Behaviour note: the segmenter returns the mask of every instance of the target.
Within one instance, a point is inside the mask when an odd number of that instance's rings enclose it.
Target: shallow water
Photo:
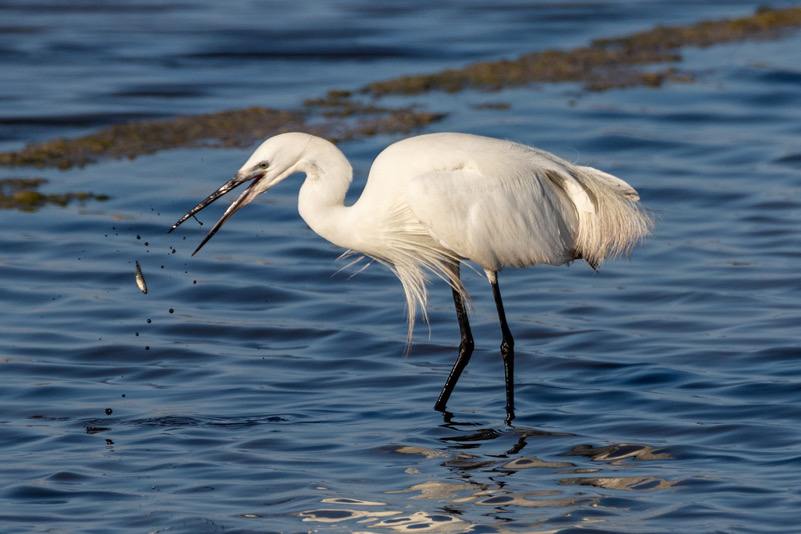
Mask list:
[[[517,356],[517,420],[505,427],[498,326],[486,281],[466,268],[477,350],[448,405],[454,416],[446,420],[431,408],[455,356],[458,332],[447,287],[431,284],[430,333],[421,320],[410,355],[404,358],[405,314],[400,284],[381,265],[341,270],[337,250],[307,229],[295,211],[298,180],[290,180],[236,215],[195,258],[190,255],[223,206],[169,234],[165,232],[185,211],[231,176],[251,151],[202,149],[165,152],[131,161],[108,161],[69,171],[3,169],[3,176],[43,176],[50,181],[44,192],[92,191],[112,198],[30,212],[0,211],[0,374],[0,521],[4,532],[282,532],[319,531],[574,532],[796,532],[801,501],[801,368],[799,260],[801,256],[801,74],[797,59],[801,35],[683,52],[681,68],[696,74],[695,83],[587,94],[572,85],[547,85],[489,93],[433,94],[415,99],[451,115],[428,130],[465,131],[519,140],[619,175],[636,187],[658,220],[653,236],[627,260],[606,263],[597,275],[586,265],[506,271],[501,275]],[[392,9],[365,2],[257,5],[187,2],[2,4],[0,150],[15,150],[30,141],[77,135],[122,120],[261,105],[291,108],[332,88],[354,88],[399,74],[428,71],[550,47],[565,48],[654,26],[749,14],[757,3],[630,2],[473,4],[412,2]],[[344,142],[361,187],[373,158],[394,136]],[[149,288],[146,296],[137,288],[133,274],[138,260]],[[511,106],[475,109],[487,101]]]

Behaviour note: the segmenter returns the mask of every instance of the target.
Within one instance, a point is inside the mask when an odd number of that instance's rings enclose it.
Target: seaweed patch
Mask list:
[[[672,66],[655,71],[642,71],[646,65],[678,63],[682,59],[677,49],[690,46],[703,47],[751,39],[773,39],[781,37],[787,30],[801,26],[801,7],[783,9],[760,8],[752,15],[744,18],[703,21],[687,26],[657,26],[649,30],[622,37],[597,39],[588,46],[565,50],[552,49],[524,54],[513,60],[474,63],[459,69],[450,69],[429,74],[403,76],[393,79],[375,82],[362,89],[362,93],[380,96],[391,94],[411,95],[432,91],[456,92],[466,89],[493,90],[539,82],[556,83],[573,82],[582,84],[586,90],[598,91],[635,86],[660,87],[665,81],[692,82],[692,75],[680,72]]]
[[[0,209],[16,209],[22,211],[35,211],[47,205],[65,206],[75,201],[83,202],[89,200],[104,201],[110,197],[103,195],[99,195],[88,192],[72,192],[57,194],[44,194],[37,189],[48,182],[45,178],[36,177],[28,178],[6,178],[0,179]]]

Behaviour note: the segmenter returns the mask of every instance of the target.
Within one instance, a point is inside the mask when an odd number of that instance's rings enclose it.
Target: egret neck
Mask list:
[[[332,144],[315,144],[313,152],[309,153],[296,165],[295,170],[306,174],[306,178],[300,189],[298,199],[298,213],[313,231],[332,243],[345,249],[358,250],[357,227],[359,222],[353,208],[344,204],[345,198],[352,180],[352,167],[343,153]]]

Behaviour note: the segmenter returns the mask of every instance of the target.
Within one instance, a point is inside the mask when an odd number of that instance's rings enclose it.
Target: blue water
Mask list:
[[[801,34],[684,52],[680,68],[696,75],[694,83],[587,94],[571,84],[395,99],[451,114],[425,131],[456,130],[514,139],[614,173],[632,183],[658,219],[654,234],[627,259],[605,264],[597,275],[587,265],[504,271],[500,276],[517,351],[517,419],[506,427],[497,320],[486,280],[466,268],[477,350],[449,403],[452,420],[431,409],[455,356],[458,331],[447,286],[431,284],[430,330],[420,321],[410,356],[403,357],[406,330],[403,292],[391,273],[379,265],[340,271],[339,251],[305,228],[295,209],[299,180],[290,180],[238,213],[195,258],[190,254],[223,207],[216,206],[169,235],[165,232],[185,211],[234,174],[251,150],[176,150],[128,161],[104,161],[75,170],[1,169],[2,177],[40,176],[50,180],[43,192],[92,191],[112,198],[29,212],[0,210],[0,526],[3,532],[677,532],[797,532],[801,500],[801,200]],[[18,2],[0,3],[0,150],[16,150],[28,142],[79,135],[119,121],[262,105],[291,108],[332,88],[352,89],[400,74],[425,72],[552,47],[566,48],[651,27],[750,14],[760,2],[508,2],[224,2]],[[361,187],[372,159],[395,135],[344,142]],[[135,261],[140,262],[150,292],[141,294],[134,281]],[[487,102],[509,104],[508,109],[474,107]]]

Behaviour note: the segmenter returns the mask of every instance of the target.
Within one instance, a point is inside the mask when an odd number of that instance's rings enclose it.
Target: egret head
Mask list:
[[[240,169],[235,176],[220,187],[188,212],[176,223],[172,226],[171,231],[219,198],[241,185],[250,182],[248,186],[236,200],[231,204],[192,254],[197,253],[234,213],[260,195],[299,170],[300,165],[308,151],[308,144],[317,138],[301,133],[286,133],[269,138],[260,145]]]

